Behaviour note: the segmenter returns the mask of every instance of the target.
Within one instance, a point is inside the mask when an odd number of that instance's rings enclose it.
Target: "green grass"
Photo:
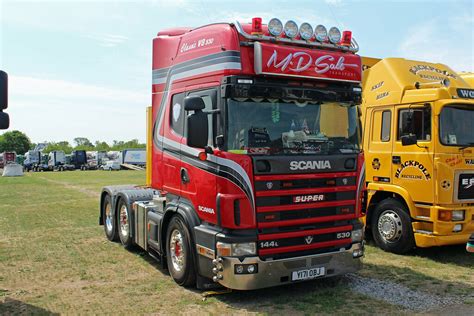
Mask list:
[[[130,252],[123,249],[120,244],[108,242],[103,233],[103,228],[98,225],[98,200],[101,187],[105,185],[122,184],[144,184],[145,172],[128,171],[114,172],[94,171],[78,172],[31,173],[19,178],[0,178],[0,314],[12,313],[39,314],[49,313],[88,314],[200,313],[217,314],[229,313],[296,314],[364,314],[397,313],[404,312],[399,307],[352,292],[348,287],[344,278],[332,278],[256,291],[238,292],[210,297],[204,300],[199,291],[179,287],[159,265],[142,252]],[[468,295],[474,293],[474,257],[466,253],[462,246],[418,250],[409,255],[401,256],[389,254],[369,245],[365,261],[365,268],[359,273],[365,277],[388,280],[402,284],[410,288],[438,295]],[[472,297],[466,300],[466,304],[474,302]]]

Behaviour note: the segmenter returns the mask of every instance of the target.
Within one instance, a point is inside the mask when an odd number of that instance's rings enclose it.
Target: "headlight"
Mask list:
[[[298,32],[298,27],[296,23],[294,21],[290,20],[286,22],[284,28],[285,35],[290,38],[294,38],[297,36]]]
[[[463,221],[465,217],[465,211],[463,210],[455,210],[453,211],[452,212],[452,221]]]
[[[318,25],[315,29],[315,30],[314,34],[317,41],[322,42],[326,41],[327,39],[327,31],[326,27],[322,25]]]
[[[228,244],[230,243],[217,242],[216,249],[217,247],[217,256],[221,257],[230,256],[242,256],[255,255],[256,253],[256,244],[255,242],[243,243],[236,243]]]
[[[328,34],[329,40],[331,43],[336,44],[340,42],[341,38],[341,33],[339,29],[335,27],[331,27]]]
[[[283,31],[283,26],[282,22],[278,19],[277,18],[273,18],[269,21],[268,25],[268,29],[270,34],[274,36],[280,36]]]
[[[364,234],[363,229],[355,229],[357,230],[353,230],[351,235],[352,241],[353,242],[361,242],[363,240]]]
[[[299,30],[300,35],[302,39],[307,40],[311,39],[313,35],[313,30],[312,26],[308,23],[304,22],[306,23],[302,23]]]

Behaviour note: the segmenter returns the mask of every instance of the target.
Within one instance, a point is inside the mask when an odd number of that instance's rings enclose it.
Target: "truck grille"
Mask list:
[[[338,173],[332,173],[255,176],[257,220],[259,232],[258,248],[260,257],[283,257],[290,254],[311,254],[332,251],[350,246],[352,226],[351,222],[356,216],[355,208],[356,200],[356,172],[342,172]]]

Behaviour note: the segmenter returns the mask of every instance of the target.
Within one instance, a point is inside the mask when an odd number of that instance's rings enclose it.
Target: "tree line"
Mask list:
[[[122,141],[114,140],[112,144],[110,144],[104,141],[95,141],[93,144],[88,138],[82,137],[75,137],[72,144],[67,141],[49,142],[43,142],[48,144],[42,153],[48,153],[55,150],[61,150],[68,154],[69,154],[74,150],[99,151],[119,151],[131,148],[146,148],[146,144],[140,143],[138,139],[133,139],[129,141]],[[14,151],[18,154],[25,154],[27,151],[35,148],[36,144],[31,142],[29,137],[24,133],[17,130],[13,130],[0,135],[0,153],[6,151]]]

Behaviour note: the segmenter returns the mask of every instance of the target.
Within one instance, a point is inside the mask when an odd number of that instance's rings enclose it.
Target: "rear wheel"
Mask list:
[[[115,217],[113,216],[112,211],[112,206],[111,199],[110,195],[107,194],[104,199],[102,206],[102,217],[104,226],[104,230],[105,234],[110,241],[117,241],[118,239],[118,235]]]
[[[120,199],[118,205],[118,234],[121,242],[123,246],[127,249],[131,249],[133,246],[133,242],[131,236],[131,222],[130,211],[129,207],[126,202],[122,199]]]
[[[415,243],[414,238],[411,221],[408,211],[404,205],[391,197],[380,202],[375,209],[372,219],[372,234],[376,244],[383,250],[399,254],[406,253],[415,247]]]
[[[192,254],[191,236],[188,228],[183,219],[179,216],[174,216],[171,220],[168,226],[167,232],[166,247],[167,263],[170,274],[172,276],[176,283],[182,286],[194,286],[196,281],[194,260]]]

